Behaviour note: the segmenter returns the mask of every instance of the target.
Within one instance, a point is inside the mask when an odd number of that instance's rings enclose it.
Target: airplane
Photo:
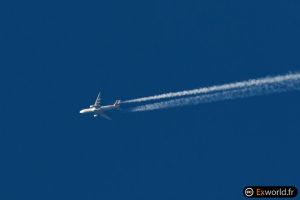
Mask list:
[[[116,100],[114,104],[105,106],[101,106],[101,93],[99,92],[96,100],[95,103],[88,108],[80,110],[79,114],[85,114],[89,113],[93,114],[94,117],[100,116],[108,120],[113,120],[110,117],[103,113],[106,111],[115,109],[119,109],[120,107],[120,100]]]

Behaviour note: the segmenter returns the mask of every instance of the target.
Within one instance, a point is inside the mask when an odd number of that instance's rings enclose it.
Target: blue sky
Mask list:
[[[248,185],[295,185],[299,187],[299,168],[300,92],[292,92],[152,112],[133,113],[119,112],[111,113],[112,121],[79,115],[78,111],[94,102],[98,91],[102,91],[104,103],[110,103],[117,99],[127,99],[242,80],[286,73],[290,71],[299,71],[300,61],[299,53],[300,43],[300,3],[296,1],[129,1],[12,1],[1,6],[1,83],[0,170],[0,199],[203,199],[242,199],[242,188]]]

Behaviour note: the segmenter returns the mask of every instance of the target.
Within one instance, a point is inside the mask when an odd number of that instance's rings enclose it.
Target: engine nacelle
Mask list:
[[[90,105],[90,108],[94,107],[94,105]]]

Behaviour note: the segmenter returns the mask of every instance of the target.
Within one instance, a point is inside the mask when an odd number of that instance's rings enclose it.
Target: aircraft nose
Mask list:
[[[84,110],[80,110],[79,114],[80,112],[80,114],[84,113]]]

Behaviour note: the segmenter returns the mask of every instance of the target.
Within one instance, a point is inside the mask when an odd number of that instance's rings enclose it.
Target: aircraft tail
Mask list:
[[[115,107],[119,108],[120,106],[120,104],[121,100],[116,100],[114,104]]]

